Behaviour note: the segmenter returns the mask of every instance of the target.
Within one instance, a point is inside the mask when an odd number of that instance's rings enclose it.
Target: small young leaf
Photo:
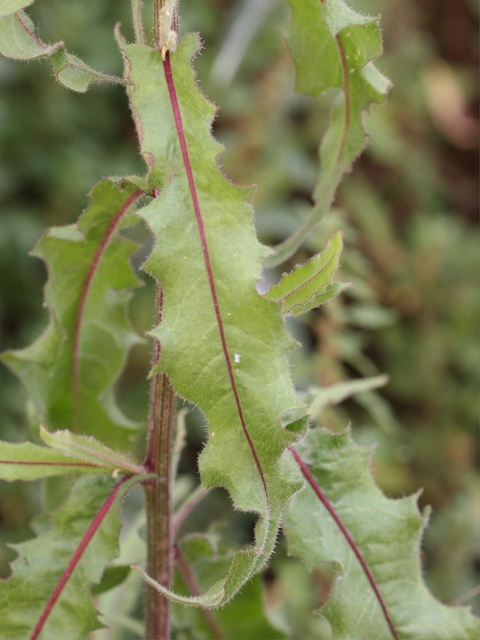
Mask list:
[[[106,446],[92,437],[75,435],[68,431],[58,431],[52,434],[41,426],[40,429],[40,435],[42,439],[47,445],[53,449],[59,450],[68,456],[74,457],[80,460],[101,466],[105,469],[114,471],[118,470],[124,473],[136,474],[141,472],[140,467],[133,462],[130,458]]]
[[[276,248],[276,254],[267,260],[267,266],[272,267],[280,264],[290,257],[331,206],[338,186],[344,174],[349,171],[353,162],[365,148],[366,134],[362,120],[363,112],[367,110],[372,102],[383,103],[389,87],[389,81],[377,70],[372,61],[382,54],[381,35],[375,18],[361,16],[348,7],[340,0],[287,0],[291,8],[292,16],[287,36],[288,46],[296,68],[295,91],[316,96],[333,87],[340,91],[332,107],[331,121],[320,147],[320,176],[314,192],[315,205],[305,223],[289,238]]]
[[[342,232],[339,232],[331,238],[323,252],[311,258],[306,264],[297,266],[292,272],[283,275],[279,284],[272,286],[264,296],[266,299],[282,302],[282,313],[298,315],[319,306],[336,296],[343,290],[351,285],[351,283],[332,282],[333,277],[338,268],[340,255],[343,247]]]
[[[0,479],[8,481],[21,480],[36,480],[40,478],[76,473],[105,473],[105,469],[94,464],[86,463],[84,459],[65,455],[64,453],[57,451],[28,442],[19,444],[15,443],[0,442]]]
[[[29,16],[22,10],[15,13],[0,14],[0,54],[6,57],[21,60],[33,60],[48,56],[52,65],[57,80],[65,87],[81,93],[85,93],[91,83],[106,83],[127,84],[123,78],[102,73],[91,68],[78,57],[67,52],[62,41],[52,45],[44,44],[35,34],[35,27]],[[24,6],[31,4],[23,2]]]
[[[30,346],[22,350],[4,353],[1,358],[21,379],[32,399],[37,413],[36,419],[51,431],[68,428],[72,432],[92,435],[109,446],[122,448],[131,445],[128,439],[134,425],[122,415],[115,403],[113,385],[121,370],[129,347],[140,340],[125,317],[129,297],[128,289],[140,285],[128,262],[128,258],[137,247],[135,243],[120,237],[118,229],[135,222],[128,215],[131,208],[143,193],[127,182],[119,185],[105,179],[92,190],[89,205],[76,224],[47,230],[32,254],[43,258],[48,265],[49,277],[45,292],[46,302],[50,311],[50,323],[41,337]]]
[[[407,640],[477,640],[480,632],[480,622],[465,609],[450,608],[438,602],[428,591],[422,579],[419,552],[419,540],[427,519],[419,513],[415,496],[398,500],[387,499],[376,486],[370,471],[371,450],[359,447],[352,441],[349,431],[335,435],[323,429],[312,429],[304,440],[294,447],[347,530],[370,569],[398,637]],[[392,640],[392,634],[378,600],[357,557],[329,513],[310,486],[306,484],[304,488],[293,497],[286,510],[284,518],[284,530],[288,540],[290,554],[300,556],[310,571],[320,562],[337,562],[344,574],[335,581],[329,600],[321,611],[331,624],[334,638],[358,637],[359,632],[370,640]]]
[[[54,515],[54,523],[50,531],[34,539],[14,546],[20,555],[12,564],[13,574],[7,581],[1,583],[0,594],[0,639],[5,640],[23,640],[30,637],[39,619],[73,555],[96,515],[115,486],[115,481],[107,476],[85,476],[76,482],[66,503]],[[118,540],[122,523],[118,510],[119,502],[137,478],[125,482],[115,495],[115,499],[61,592],[43,627],[42,638],[53,639],[83,640],[88,633],[100,627],[90,594],[91,585],[99,583],[106,565],[118,555],[119,547]]]

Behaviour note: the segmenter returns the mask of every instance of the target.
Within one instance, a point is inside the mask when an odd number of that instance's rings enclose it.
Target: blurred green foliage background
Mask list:
[[[377,66],[394,81],[387,105],[375,108],[365,121],[371,134],[368,149],[342,184],[333,210],[291,264],[323,249],[332,232],[343,228],[346,245],[339,278],[356,284],[341,297],[289,327],[304,346],[292,356],[292,372],[300,389],[386,373],[391,381],[381,390],[365,392],[323,412],[318,422],[335,431],[352,422],[357,442],[377,445],[373,466],[377,482],[389,496],[403,496],[423,488],[419,505],[432,507],[431,524],[424,536],[425,579],[434,594],[446,603],[463,600],[479,583],[480,494],[478,471],[479,342],[478,337],[478,4],[473,0],[350,0],[355,9],[382,17],[385,51]],[[123,88],[95,85],[86,95],[71,94],[54,82],[47,62],[21,64],[0,58],[0,350],[23,347],[37,337],[48,321],[41,294],[47,276],[42,262],[27,255],[46,226],[72,223],[86,204],[86,194],[101,177],[144,172]],[[310,197],[318,170],[318,144],[327,122],[331,95],[315,100],[293,94],[293,67],[281,36],[289,13],[281,0],[180,0],[181,30],[201,32],[206,47],[195,63],[203,92],[220,106],[214,133],[227,147],[219,161],[225,173],[241,185],[258,184],[254,198],[260,239],[273,246],[294,229],[311,203]],[[113,39],[114,24],[121,21],[125,35],[132,40],[128,0],[37,0],[31,11],[43,41],[65,40],[67,48],[101,71],[121,74],[123,64]],[[38,487],[0,484],[0,574],[6,577],[13,552],[3,544],[31,537],[28,521],[39,509],[41,493]],[[30,426],[25,392],[3,365],[0,369],[0,439],[20,442],[28,437]],[[130,416],[143,420],[147,412],[150,344],[135,346],[120,384],[119,402]],[[324,575],[314,578],[316,603],[286,595],[285,616],[305,626],[295,630],[299,637],[309,637],[317,623],[308,613],[325,595]],[[144,274],[146,285],[134,298],[131,320],[143,335],[152,322],[152,285]],[[180,471],[192,475],[204,432],[194,411]],[[278,593],[292,579],[309,584],[300,566],[284,563],[281,543],[279,556],[266,583],[275,578]],[[138,239],[147,243],[135,258],[138,266],[148,251],[148,234],[139,228]],[[212,504],[213,515],[221,511],[221,501]],[[480,612],[478,597],[467,600]]]

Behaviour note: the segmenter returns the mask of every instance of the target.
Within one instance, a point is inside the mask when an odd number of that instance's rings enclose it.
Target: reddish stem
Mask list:
[[[171,103],[178,137],[188,181],[192,201],[200,236],[206,270],[222,346],[231,386],[235,400],[240,421],[261,478],[268,503],[268,492],[263,470],[252,440],[247,428],[239,395],[235,380],[233,368],[228,348],[223,320],[221,314],[210,257],[207,239],[196,188],[194,177],[187,146],[182,118],[172,72],[169,52],[167,51],[163,63],[165,76]]]
[[[337,156],[336,164],[339,163],[343,153],[348,129],[350,114],[350,86],[349,71],[345,51],[339,34],[336,34],[335,38],[339,51],[342,65],[344,84],[345,111],[344,124],[344,128],[341,142]]]
[[[127,475],[115,486],[110,494],[105,501],[88,528],[75,552],[50,597],[29,640],[36,640],[41,632],[47,619],[67,582],[75,569],[85,550],[110,509],[114,503],[117,495],[122,485],[132,477]]]
[[[399,640],[399,638],[389,612],[373,575],[366,561],[362,555],[360,550],[336,512],[334,508],[323,493],[309,469],[298,454],[293,447],[288,447],[301,470],[303,474],[322,503],[327,510],[342,533],[358,560],[371,586],[380,605],[389,628],[394,639]]]
[[[162,372],[154,374],[152,379],[149,424],[145,468],[158,477],[144,483],[146,502],[147,530],[147,571],[155,580],[170,589],[172,582],[173,565],[172,550],[172,532],[171,523],[173,472],[173,447],[176,416],[176,398],[168,376]],[[146,623],[146,637],[150,640],[170,640],[170,601],[151,586],[147,584],[145,613]],[[163,297],[161,287],[157,283],[157,294],[155,320],[156,325],[161,322]],[[155,340],[152,361],[152,369],[158,365],[161,350],[159,341]]]
[[[123,216],[134,202],[144,194],[143,190],[138,189],[128,197],[124,204],[120,207],[111,220],[97,248],[85,278],[80,296],[75,322],[73,341],[72,358],[72,372],[76,428],[80,420],[80,405],[79,352],[81,331],[85,307],[91,285],[96,271],[101,261],[102,256],[118,224]]]

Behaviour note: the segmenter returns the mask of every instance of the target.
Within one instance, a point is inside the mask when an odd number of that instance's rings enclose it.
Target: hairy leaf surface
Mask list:
[[[427,520],[419,513],[415,496],[397,500],[387,499],[375,484],[370,469],[371,450],[359,447],[352,441],[349,431],[336,435],[322,429],[311,429],[307,437],[294,448],[308,466],[316,481],[355,542],[372,573],[400,639],[415,640],[477,640],[480,632],[480,622],[465,609],[449,608],[436,601],[427,589],[422,579],[419,553],[420,537]],[[290,554],[300,556],[310,571],[320,562],[337,562],[343,573],[335,582],[328,602],[321,612],[330,621],[335,639],[357,638],[359,630],[370,640],[391,640],[392,636],[378,601],[357,558],[336,524],[310,486],[306,485],[290,502],[285,513],[284,530],[288,539]]]
[[[67,455],[92,464],[99,465],[106,469],[113,471],[121,471],[124,473],[139,473],[140,469],[129,456],[124,455],[106,446],[102,443],[89,436],[81,436],[75,435],[68,431],[58,431],[52,434],[41,426],[40,433],[43,441],[53,449],[57,449]]]
[[[335,236],[331,238],[323,252],[311,258],[306,264],[296,266],[292,272],[283,275],[281,281],[276,285],[272,286],[265,295],[267,299],[282,302],[282,313],[287,314],[299,315],[323,304],[337,295],[346,288],[352,285],[349,283],[334,282],[333,277],[338,268],[340,256],[343,247],[342,232],[338,232]]]
[[[75,484],[67,501],[54,515],[54,523],[50,531],[34,539],[14,546],[20,555],[12,564],[13,574],[7,581],[1,583],[0,594],[0,638],[7,640],[23,640],[30,637],[41,614],[86,531],[116,483],[111,477],[104,476],[84,476]],[[118,502],[135,480],[123,484],[116,496],[115,504],[110,508],[100,527],[96,532],[62,591],[46,622],[41,636],[42,640],[57,640],[64,638],[70,640],[83,640],[89,632],[102,626],[97,621],[98,613],[92,603],[90,592],[91,585],[99,583],[105,567],[118,553],[118,540],[122,523],[118,510]]]
[[[105,82],[121,84],[126,84],[122,78],[102,73],[91,68],[86,63],[76,56],[67,52],[62,41],[48,46],[35,35],[35,28],[33,22],[25,11],[21,10],[14,13],[9,12],[10,7],[17,5],[26,6],[32,2],[10,0],[5,6],[0,5],[0,54],[6,57],[21,60],[32,60],[44,57],[49,58],[57,80],[65,87],[81,93],[85,93],[91,83],[101,83]]]
[[[331,206],[339,183],[354,161],[365,147],[366,135],[362,120],[363,113],[373,102],[380,103],[384,101],[390,82],[377,70],[372,61],[382,54],[381,35],[375,18],[361,16],[348,7],[340,0],[288,0],[292,14],[287,36],[288,44],[296,69],[295,90],[301,93],[317,96],[328,89],[335,88],[339,91],[332,108],[331,121],[320,147],[320,176],[314,192],[315,205],[306,221],[294,234],[278,247],[275,255],[269,258],[267,266],[276,266],[290,257]]]
[[[260,638],[264,640],[279,640],[285,636],[272,626],[264,612],[264,597],[262,593],[262,578],[257,574],[246,584],[233,600],[220,609],[209,613],[211,617],[206,617],[205,612],[197,608],[189,608],[173,603],[173,625],[179,636],[193,638],[223,637],[228,638]],[[217,533],[210,532],[206,534],[195,534],[186,536],[178,543],[182,556],[177,564],[180,569],[177,573],[176,582],[176,589],[187,593],[195,587],[203,589],[217,577],[221,577],[227,571],[234,551],[238,546],[227,541]],[[213,629],[218,632],[212,635]]]
[[[288,353],[296,345],[285,329],[279,305],[262,298],[255,289],[255,282],[260,278],[262,263],[269,252],[256,238],[250,201],[251,191],[238,188],[224,178],[217,167],[216,158],[222,147],[211,137],[210,128],[215,109],[198,91],[190,61],[199,46],[198,37],[192,34],[184,38],[171,58],[172,70],[200,214],[194,209],[192,190],[180,144],[160,52],[143,45],[127,45],[126,51],[133,88],[132,105],[139,128],[142,152],[150,167],[150,185],[161,193],[140,212],[154,234],[155,246],[145,268],[161,283],[163,290],[163,318],[152,334],[161,341],[162,351],[158,370],[168,374],[177,393],[198,405],[205,415],[209,428],[209,440],[198,461],[204,487],[223,486],[230,492],[236,508],[262,514],[256,529],[255,546],[235,555],[228,578],[220,581],[202,598],[179,598],[196,605],[215,606],[230,598],[250,576],[261,568],[273,550],[281,514],[287,500],[301,485],[301,481],[284,450],[306,423],[293,411],[301,407],[288,372]]]
[[[115,405],[113,385],[121,370],[129,347],[139,340],[127,320],[126,309],[130,294],[127,289],[140,285],[127,260],[138,245],[118,235],[118,229],[134,222],[128,213],[141,192],[127,182],[123,187],[105,179],[91,193],[90,204],[75,225],[48,229],[32,253],[47,262],[49,277],[45,292],[46,303],[50,311],[50,323],[41,337],[30,346],[22,350],[4,353],[1,358],[21,379],[33,401],[37,414],[36,419],[52,431],[65,429],[94,436],[110,447],[127,447],[133,426]]]

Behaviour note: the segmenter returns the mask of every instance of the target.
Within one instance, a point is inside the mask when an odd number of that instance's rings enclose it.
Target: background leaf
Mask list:
[[[292,13],[287,37],[289,49],[296,67],[295,89],[299,92],[317,96],[328,89],[337,88],[339,92],[332,109],[330,126],[324,136],[320,148],[321,171],[314,193],[315,205],[306,221],[292,236],[276,249],[276,254],[266,263],[271,267],[281,263],[290,257],[331,206],[339,183],[354,161],[364,149],[366,142],[366,134],[363,123],[363,112],[368,109],[372,102],[383,102],[390,84],[371,62],[382,54],[382,43],[377,19],[361,16],[339,0],[326,0],[322,3],[315,0],[288,0]]]
[[[6,640],[23,640],[31,634],[50,596],[57,584],[81,539],[115,484],[114,480],[105,476],[86,476],[76,482],[66,503],[55,513],[52,529],[39,537],[15,546],[20,555],[12,564],[13,574],[0,588],[0,609],[2,613],[0,625],[0,637]],[[73,640],[83,640],[88,633],[100,626],[90,594],[90,585],[99,583],[105,567],[119,553],[118,540],[122,523],[118,511],[118,502],[132,484],[127,482],[120,489],[116,497],[116,504],[108,512],[100,527],[95,534],[62,592],[45,624],[41,637],[46,640],[52,640],[64,637]]]
[[[123,366],[128,348],[139,341],[126,317],[129,289],[139,284],[128,262],[128,258],[137,247],[135,243],[118,235],[118,228],[131,224],[133,219],[121,214],[126,203],[133,204],[137,190],[131,185],[120,186],[106,179],[93,189],[89,206],[75,225],[48,229],[32,254],[44,259],[48,266],[50,278],[46,288],[46,303],[50,310],[50,324],[40,338],[30,346],[20,351],[3,353],[2,359],[21,379],[34,402],[36,413],[35,418],[50,430],[65,429],[94,436],[109,446],[117,447],[131,446],[129,439],[134,425],[121,414],[115,403],[113,385]]]
[[[45,45],[34,33],[35,28],[31,19],[23,10],[0,17],[0,54],[6,57],[21,60],[31,60],[46,57],[50,59],[57,80],[65,87],[81,93],[86,91],[91,83],[101,83],[105,82],[125,84],[125,81],[121,78],[99,72],[93,69],[76,56],[67,52],[62,41],[52,45]]]
[[[419,540],[427,519],[419,514],[415,496],[398,500],[388,500],[376,486],[369,468],[371,452],[358,446],[351,440],[349,431],[339,434],[332,434],[322,429],[313,429],[295,448],[310,470],[321,489],[354,540],[371,571],[379,588],[399,637],[406,640],[476,640],[480,631],[480,620],[476,619],[465,609],[448,608],[434,599],[425,586],[421,573],[419,553]],[[360,564],[335,523],[310,486],[306,485],[290,502],[285,512],[284,529],[289,545],[289,553],[300,556],[310,571],[320,562],[337,562],[343,573],[335,582],[329,599],[322,612],[331,624],[334,638],[355,638],[359,630],[373,640],[390,640],[392,636],[380,606]]]

